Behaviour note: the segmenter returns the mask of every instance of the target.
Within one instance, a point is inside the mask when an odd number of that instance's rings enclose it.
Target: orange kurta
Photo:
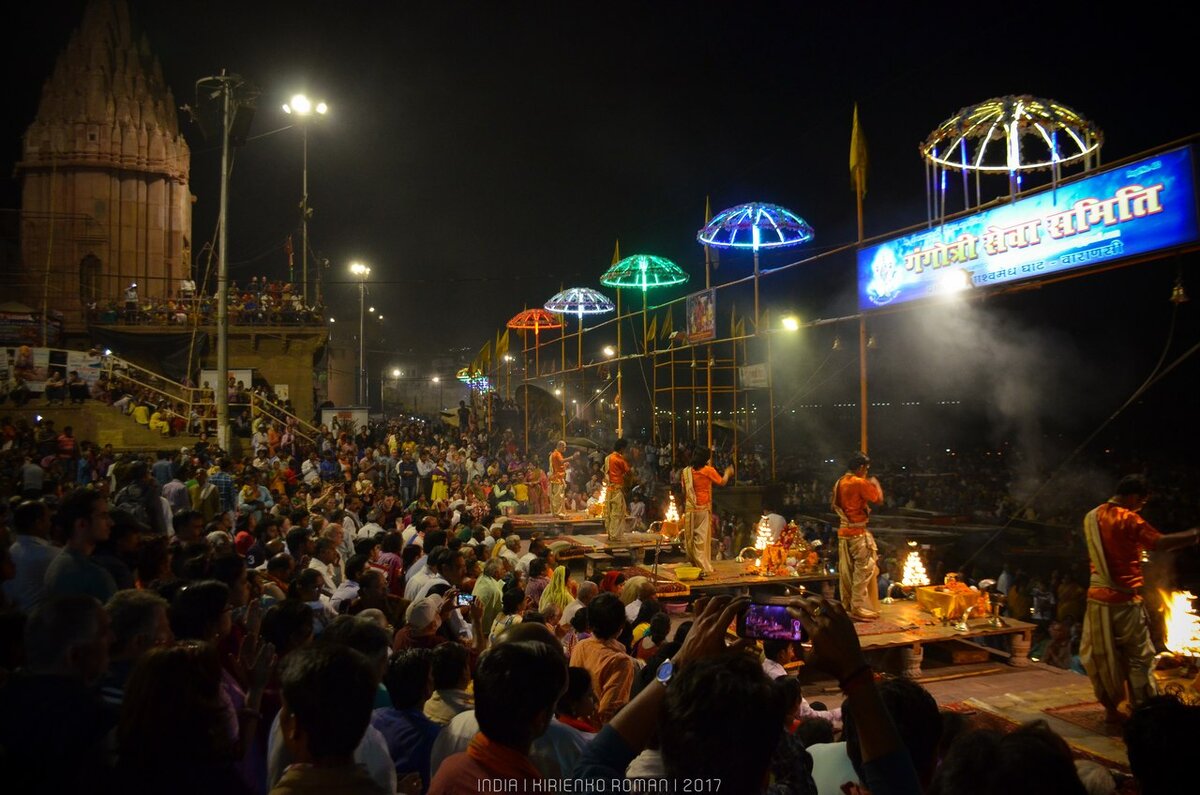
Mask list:
[[[605,465],[607,477],[609,486],[624,487],[626,475],[630,472],[631,467],[628,461],[619,453],[613,452],[606,458]]]
[[[714,483],[720,486],[725,485],[726,480],[712,465],[706,465],[702,468],[692,470],[692,481],[697,507],[711,507],[712,501],[712,488]]]
[[[549,478],[551,483],[561,483],[565,482],[566,464],[564,456],[556,449],[550,453],[550,473]]]
[[[1112,582],[1119,587],[1131,591],[1139,590],[1144,582],[1140,552],[1154,547],[1162,534],[1137,513],[1113,503],[1105,503],[1097,508],[1096,517],[1102,542],[1104,555]],[[1136,595],[1102,587],[1090,587],[1087,594],[1089,599],[1109,603],[1121,603],[1133,600]],[[1092,573],[1096,572],[1095,564],[1090,563]]]
[[[870,503],[878,504],[883,500],[881,488],[875,483],[867,479],[851,474],[846,474],[840,479],[835,487],[833,498],[833,505],[840,510],[844,517],[838,532],[840,537],[850,537],[863,534],[866,530],[865,526],[870,513]]]

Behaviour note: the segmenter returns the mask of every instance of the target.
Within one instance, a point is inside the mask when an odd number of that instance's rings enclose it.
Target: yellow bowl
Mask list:
[[[675,573],[676,578],[681,581],[692,580],[698,579],[702,571],[700,567],[686,566],[681,566],[676,568]]]

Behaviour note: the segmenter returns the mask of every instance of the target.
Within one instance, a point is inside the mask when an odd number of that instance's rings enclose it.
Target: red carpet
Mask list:
[[[1057,707],[1044,710],[1045,714],[1071,723],[1096,734],[1115,737],[1122,737],[1122,731],[1119,726],[1113,726],[1105,722],[1105,710],[1099,702],[1091,701]]]

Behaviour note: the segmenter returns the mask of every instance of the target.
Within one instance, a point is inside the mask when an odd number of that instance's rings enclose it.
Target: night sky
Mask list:
[[[1027,93],[1057,99],[1096,121],[1106,134],[1105,161],[1195,133],[1193,27],[1149,2],[1120,19],[1074,4],[985,5],[977,15],[966,6],[854,3],[572,3],[136,2],[131,5],[180,103],[193,101],[193,81],[225,67],[254,81],[263,91],[250,143],[237,154],[232,187],[230,258],[233,278],[286,275],[283,240],[297,228],[301,151],[297,130],[264,135],[289,123],[278,107],[299,89],[332,108],[310,131],[311,241],[316,254],[332,262],[326,281],[330,314],[356,320],[357,291],[348,276],[347,263],[359,258],[373,267],[370,301],[389,314],[368,342],[376,349],[479,347],[512,313],[543,302],[563,284],[595,285],[620,237],[622,253],[652,252],[674,259],[703,284],[703,250],[694,242],[708,194],[715,210],[749,200],[775,201],[803,215],[818,233],[807,249],[769,259],[774,265],[854,241],[854,203],[846,160],[853,103],[858,101],[872,159],[865,216],[868,236],[924,220],[925,194],[917,143],[958,108],[1001,94]],[[1198,300],[1194,255],[990,300],[937,328],[913,312],[877,321],[872,400],[959,399],[980,404],[998,439],[1012,426],[1010,414],[1033,416],[1077,440],[1112,411],[1150,371],[1167,338],[1170,286],[1181,265]],[[11,175],[21,134],[35,113],[39,87],[81,16],[83,2],[44,2],[7,14],[13,45],[5,50],[4,175]],[[775,279],[767,301],[807,317],[830,317],[853,311],[852,258],[830,258]],[[827,330],[794,343],[793,400],[855,399],[856,369],[837,358],[812,379],[836,332]],[[1193,432],[1195,364],[1191,360],[1149,394],[1142,414],[1176,435]],[[220,152],[185,124],[191,149],[196,251],[213,234]],[[1178,354],[1200,336],[1196,301],[1180,310],[1173,351]],[[748,273],[749,257],[724,256],[717,282]],[[1030,384],[1019,396],[998,397],[998,383],[1015,377]],[[5,181],[0,206],[17,207],[18,187]],[[952,350],[929,341],[930,333],[961,340]],[[998,337],[1010,343],[999,358],[984,342]],[[372,368],[387,366],[387,354],[376,354]]]

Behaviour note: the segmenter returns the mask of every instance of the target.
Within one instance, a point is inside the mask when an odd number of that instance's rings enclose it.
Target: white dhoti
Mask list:
[[[1097,698],[1106,708],[1115,710],[1127,696],[1132,706],[1137,706],[1159,692],[1152,671],[1155,652],[1149,633],[1145,612],[1141,602],[1107,603],[1089,599],[1083,623],[1080,650],[1080,660],[1090,679]]]
[[[563,506],[565,490],[565,483],[551,481],[549,485],[549,495],[550,513],[557,516],[563,513]]]
[[[712,515],[710,506],[700,506],[688,505],[685,514],[685,551],[690,561],[706,573],[713,573],[713,568],[711,561]]]
[[[839,536],[839,586],[841,599],[848,612],[852,612],[856,609],[878,610],[878,593],[876,584],[877,566],[877,548],[872,535],[868,530],[861,534],[848,537]]]
[[[623,491],[620,487],[609,484],[607,488],[603,517],[604,524],[609,542],[622,542],[625,531],[627,515],[626,503]]]

